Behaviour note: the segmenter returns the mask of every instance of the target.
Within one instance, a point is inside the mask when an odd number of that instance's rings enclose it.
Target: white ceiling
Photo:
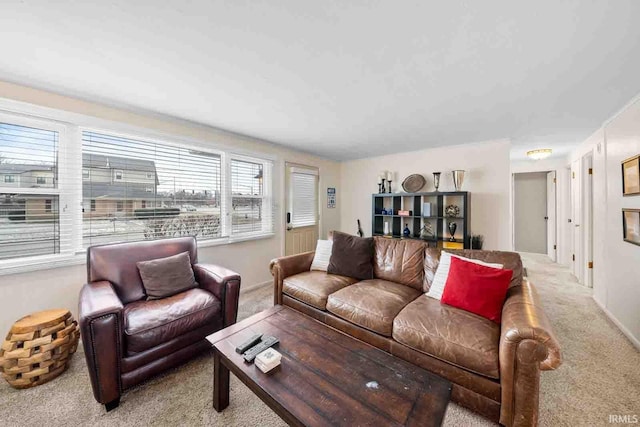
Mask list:
[[[520,158],[527,149],[550,147],[560,151],[582,141],[640,91],[640,0],[491,1],[233,0],[152,1],[148,0],[55,1],[0,0],[0,79],[121,106],[162,113],[242,133],[334,159],[343,160],[444,145],[511,137],[514,145],[512,158]]]

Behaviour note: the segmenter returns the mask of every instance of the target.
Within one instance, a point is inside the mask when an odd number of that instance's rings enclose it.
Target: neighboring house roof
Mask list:
[[[153,172],[157,185],[159,182],[156,170],[155,162],[150,160],[144,160],[120,157],[116,156],[109,156],[87,153],[83,153],[83,168],[105,168],[138,171]]]
[[[25,164],[0,163],[0,174],[20,174],[31,171],[52,171],[54,167],[45,165]]]

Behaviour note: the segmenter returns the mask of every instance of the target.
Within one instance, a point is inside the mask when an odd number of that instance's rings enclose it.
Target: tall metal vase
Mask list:
[[[456,170],[452,171],[454,186],[456,191],[461,191],[464,179],[465,171],[463,170]]]
[[[440,183],[440,178],[441,172],[434,172],[433,175],[435,191],[439,191],[438,190]]]

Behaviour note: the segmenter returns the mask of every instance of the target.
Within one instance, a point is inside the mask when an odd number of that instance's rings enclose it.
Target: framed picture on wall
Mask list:
[[[623,237],[624,241],[635,244],[640,246],[640,209],[622,209],[623,219]]]
[[[640,194],[640,155],[627,159],[622,162],[622,172],[623,194],[625,196]]]

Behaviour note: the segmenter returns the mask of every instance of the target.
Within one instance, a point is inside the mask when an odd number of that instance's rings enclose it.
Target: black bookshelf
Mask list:
[[[410,193],[384,193],[372,195],[372,235],[393,238],[406,238],[423,240],[429,242],[431,247],[466,248],[471,248],[470,221],[470,192],[432,192]],[[455,205],[459,207],[461,213],[456,217],[446,217],[445,208],[450,205]],[[420,231],[426,223],[430,224],[434,235],[424,239],[420,238]],[[448,228],[449,222],[456,222],[457,228],[453,240],[451,240]],[[430,203],[430,211],[426,217],[423,208],[425,203]],[[404,236],[403,232],[406,223],[410,231],[409,237]],[[385,235],[384,230],[384,223],[389,223],[389,234]],[[399,211],[409,211],[409,215],[399,215]],[[383,215],[383,209],[389,213]]]

